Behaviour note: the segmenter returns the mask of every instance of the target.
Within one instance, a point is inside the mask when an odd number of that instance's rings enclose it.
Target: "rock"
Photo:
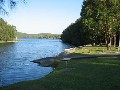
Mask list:
[[[74,53],[75,52],[75,48],[71,48],[69,49],[65,49],[64,52],[69,53]]]
[[[46,67],[51,66],[55,60],[56,60],[60,59],[56,57],[49,57],[45,58],[34,60],[31,62],[37,63],[41,66]]]

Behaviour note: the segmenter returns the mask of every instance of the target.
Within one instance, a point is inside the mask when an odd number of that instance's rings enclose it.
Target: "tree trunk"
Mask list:
[[[114,32],[114,47],[116,47],[116,32]]]
[[[108,46],[109,42],[108,44],[109,40],[108,37],[105,33],[105,43],[108,51],[109,49],[109,44]]]
[[[109,46],[109,50],[111,50],[112,41],[112,37],[110,35],[110,41]]]
[[[109,39],[110,38],[106,37],[106,45],[108,51],[109,49]]]
[[[110,50],[111,46],[112,37],[111,36],[111,31],[110,33],[111,29],[108,24],[108,20],[106,18],[106,21],[104,23],[105,34],[105,38],[107,50]]]
[[[107,50],[111,50],[112,39],[111,35],[106,37],[106,42]]]

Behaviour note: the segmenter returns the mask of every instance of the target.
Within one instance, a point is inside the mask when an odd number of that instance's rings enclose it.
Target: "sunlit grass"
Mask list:
[[[65,61],[59,61],[59,65],[58,66],[52,73],[45,77],[41,79],[31,81],[16,83],[18,84],[11,85],[7,87],[0,88],[0,90],[120,90],[120,58],[118,57],[100,57],[100,58],[82,59],[80,59],[68,61],[68,65],[66,69],[66,65]]]
[[[96,46],[94,47],[90,46],[92,47],[85,47],[75,50],[74,54],[75,53],[88,54],[97,54],[110,53],[120,52],[119,48],[117,46],[116,48],[112,47],[111,46],[111,50],[107,50],[107,48],[105,47]]]

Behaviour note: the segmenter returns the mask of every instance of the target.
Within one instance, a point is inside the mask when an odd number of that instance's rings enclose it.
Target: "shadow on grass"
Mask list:
[[[12,85],[11,85],[7,87],[0,88],[0,90],[120,90],[120,84],[119,86],[120,80],[120,58],[118,57],[100,57],[96,58],[82,58],[75,60],[76,59],[68,61],[68,66],[66,70],[65,63],[66,62],[60,61],[59,62],[58,66],[52,73],[45,77],[41,79],[29,81],[27,82],[22,82]]]

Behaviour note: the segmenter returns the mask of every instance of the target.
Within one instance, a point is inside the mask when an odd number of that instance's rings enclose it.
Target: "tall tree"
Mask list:
[[[109,45],[111,45],[111,41],[112,39],[113,33],[119,31],[120,26],[118,25],[120,25],[119,21],[120,15],[119,17],[120,13],[120,0],[84,0],[82,9],[81,14],[82,19],[85,25],[89,27],[89,32],[92,32],[94,37],[92,38],[95,39],[93,38],[99,35],[97,34],[101,35],[105,35],[105,38],[107,49],[109,49]]]
[[[6,22],[2,19],[0,17],[0,41],[13,41],[16,37],[16,27],[12,25],[7,24],[7,22]]]
[[[75,23],[73,23],[66,28],[63,32],[61,36],[61,38],[63,42],[71,44],[77,46],[89,44],[91,41],[90,35],[92,35],[88,32],[88,28],[84,26],[84,25],[81,20],[81,18],[80,18],[78,19],[77,19]]]

